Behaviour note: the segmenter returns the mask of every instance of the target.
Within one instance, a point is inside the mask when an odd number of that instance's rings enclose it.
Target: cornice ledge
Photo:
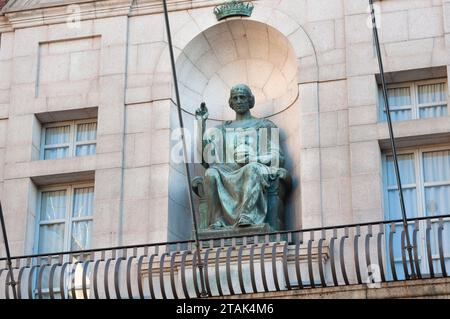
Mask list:
[[[64,4],[49,6],[41,8],[30,9],[17,11],[9,11],[3,12],[5,18],[9,23],[2,27],[1,21],[0,24],[0,32],[4,32],[3,29],[9,25],[8,29],[12,30],[20,28],[33,27],[60,23],[64,23],[72,19],[74,12],[68,9],[69,5],[78,4],[81,21],[101,18],[128,15],[129,13],[132,0],[88,0],[90,1],[82,0],[77,2],[75,1],[65,2]]]
[[[12,31],[19,28],[33,27],[54,24],[63,23],[71,19],[73,12],[68,10],[68,6],[74,5],[78,5],[80,10],[81,21],[94,19],[128,15],[134,16],[141,15],[163,13],[163,6],[161,0],[136,0],[133,4],[133,0],[64,0],[54,3],[50,3],[21,8],[10,7],[4,8],[0,16],[0,32]],[[169,11],[189,10],[206,7],[213,7],[223,3],[226,0],[168,0],[168,7]],[[259,0],[253,0],[255,3]]]
[[[0,33],[9,32],[13,31],[14,30],[11,25],[9,21],[4,15],[0,15]]]
[[[6,13],[25,11],[47,8],[55,7],[64,6],[75,4],[79,4],[88,2],[99,1],[104,1],[102,0],[62,0],[50,2],[46,2],[35,4],[30,4],[20,5],[16,3],[24,0],[9,0],[9,1],[2,10],[5,14]]]
[[[168,11],[174,11],[189,10],[207,7],[214,7],[224,2],[226,0],[167,0]],[[133,5],[131,12],[131,16],[162,13],[163,9],[162,0],[137,0],[135,5]]]

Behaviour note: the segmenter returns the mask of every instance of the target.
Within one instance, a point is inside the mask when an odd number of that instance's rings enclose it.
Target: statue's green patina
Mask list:
[[[285,179],[287,175],[286,170],[282,168],[284,160],[283,154],[279,147],[279,138],[277,126],[269,120],[252,117],[250,110],[255,104],[255,99],[249,87],[243,83],[233,87],[230,92],[229,105],[236,113],[236,118],[232,121],[226,121],[211,131],[204,133],[204,129],[199,133],[203,138],[202,147],[203,165],[206,169],[203,181],[205,203],[204,207],[203,224],[211,230],[222,230],[259,225],[269,225],[273,228],[280,228],[280,225],[270,225],[268,213],[277,214],[281,212],[268,212],[268,191],[275,180],[276,184],[279,178]],[[204,128],[205,122],[208,117],[208,111],[204,103],[196,112],[196,118],[200,123],[199,127]]]

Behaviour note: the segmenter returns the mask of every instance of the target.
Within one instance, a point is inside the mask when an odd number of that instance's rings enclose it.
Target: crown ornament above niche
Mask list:
[[[247,1],[235,0],[230,0],[225,3],[214,8],[214,12],[218,21],[222,20],[229,17],[239,16],[244,17],[250,17],[252,13],[254,6],[251,2]]]

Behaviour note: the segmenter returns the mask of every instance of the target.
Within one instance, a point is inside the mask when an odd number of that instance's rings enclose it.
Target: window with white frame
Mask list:
[[[36,236],[37,243],[36,252],[40,254],[49,254],[65,251],[75,251],[89,249],[91,245],[91,240],[93,217],[93,205],[94,187],[92,183],[81,184],[50,187],[41,189]],[[76,265],[74,269],[67,268],[64,277],[66,290],[72,286],[76,287],[80,285],[72,275],[80,265],[75,262],[79,257],[77,254],[65,255],[63,262],[67,262],[68,258],[72,258],[72,265]],[[49,267],[47,267],[42,275],[42,294],[44,298],[48,297],[49,290],[48,286],[50,273]],[[40,259],[42,264],[48,263],[57,264],[60,262],[58,257],[54,255],[51,259],[45,258]],[[60,285],[58,276],[54,276],[54,295],[60,295]],[[57,271],[62,271],[59,266]],[[35,280],[38,280],[37,275]]]
[[[392,121],[397,121],[447,116],[448,115],[447,100],[447,79],[437,79],[433,80],[402,83],[388,86],[388,100],[391,112],[391,117]],[[383,95],[380,88],[379,96],[380,114],[380,121],[387,121]]]
[[[94,188],[92,184],[80,184],[67,186],[47,188],[42,190],[40,198],[40,204],[38,238],[38,253],[42,253],[79,250],[90,248],[90,243],[93,213],[93,204]]]
[[[95,118],[88,120],[72,121],[51,123],[44,126],[41,147],[41,159],[57,159],[75,156],[83,156],[95,154],[96,150],[97,122]]]
[[[401,151],[398,156],[400,173],[407,216],[409,218],[445,215],[450,213],[450,146],[427,148],[419,148]],[[393,155],[385,154],[383,159],[384,165],[385,210],[386,220],[398,220],[402,218],[397,188],[397,183],[394,168]],[[397,274],[403,274],[401,246],[401,235],[403,228],[403,224],[397,224],[394,239],[394,261]],[[431,247],[434,271],[438,273],[440,268],[437,236],[438,220],[432,223]],[[421,222],[421,237],[418,242],[418,249],[421,269],[427,273],[429,269],[425,252],[424,222]],[[443,244],[445,251],[446,268],[450,267],[450,222],[447,218],[444,225]],[[411,222],[409,229],[410,237],[413,232],[414,226]]]

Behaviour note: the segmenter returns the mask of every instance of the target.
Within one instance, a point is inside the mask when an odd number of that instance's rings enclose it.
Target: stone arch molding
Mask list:
[[[253,113],[259,117],[268,117],[282,112],[294,104],[298,97],[298,84],[301,80],[301,67],[318,69],[314,45],[306,32],[298,22],[282,11],[256,3],[252,18],[230,18],[218,23],[210,12],[211,8],[202,8],[203,14],[194,14],[194,10],[179,17],[175,16],[171,19],[173,42],[182,106],[186,113],[193,114],[201,101],[206,101],[210,112],[210,119],[220,121],[232,119],[233,113],[227,106],[228,91],[231,86],[240,82],[249,83],[256,96],[256,106]],[[157,74],[164,76],[171,72],[167,52],[163,52],[155,70]],[[312,77],[309,81],[318,80]],[[208,9],[209,14],[203,11]]]

